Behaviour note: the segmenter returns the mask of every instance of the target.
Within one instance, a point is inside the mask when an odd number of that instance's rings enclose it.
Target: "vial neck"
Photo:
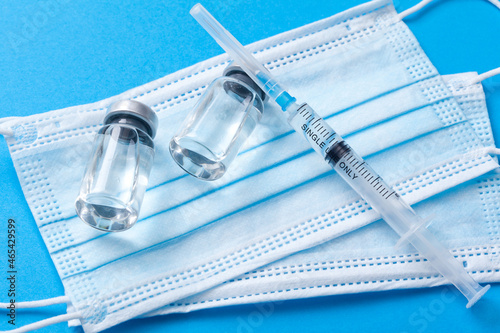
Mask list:
[[[244,71],[233,70],[225,74],[225,76],[233,78],[240,81],[244,83],[255,91],[262,101],[264,101],[266,96],[264,92]]]
[[[105,125],[114,124],[119,124],[131,126],[141,130],[138,132],[140,136],[144,133],[151,137],[152,133],[152,129],[142,120],[138,118],[128,115],[117,115],[113,117],[112,117],[106,121]]]

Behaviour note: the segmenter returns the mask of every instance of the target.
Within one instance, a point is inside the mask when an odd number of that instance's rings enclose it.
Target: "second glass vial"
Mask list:
[[[242,146],[261,118],[264,107],[265,94],[258,86],[239,66],[231,65],[224,70],[224,76],[213,81],[192,111],[188,116],[179,131],[172,139],[169,146],[171,154],[176,163],[191,175],[204,180],[215,180],[222,177]]]

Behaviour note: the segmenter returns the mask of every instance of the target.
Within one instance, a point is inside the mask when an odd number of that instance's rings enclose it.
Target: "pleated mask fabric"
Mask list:
[[[10,131],[12,136],[6,138],[26,199],[71,301],[69,312],[82,314],[81,324],[86,332],[96,332],[198,293],[289,255],[315,246],[377,220],[377,214],[328,167],[297,134],[292,133],[274,105],[268,104],[260,126],[250,138],[226,175],[218,181],[206,183],[186,175],[169,157],[168,143],[188,112],[210,82],[221,75],[228,62],[227,55],[221,55],[122,94],[96,103],[59,110],[23,118],[5,120],[0,126],[4,133]],[[398,17],[389,1],[373,1],[328,18],[250,45],[257,56],[292,92],[306,100],[337,130],[356,151],[367,158],[370,164],[412,204],[484,174],[499,166],[485,149],[454,98],[408,28]],[[149,105],[157,112],[160,122],[156,142],[156,157],[139,222],[131,231],[117,234],[104,234],[83,224],[74,213],[74,203],[95,133],[100,126],[107,106],[120,99],[135,99]],[[417,162],[413,161],[415,151],[430,150]]]

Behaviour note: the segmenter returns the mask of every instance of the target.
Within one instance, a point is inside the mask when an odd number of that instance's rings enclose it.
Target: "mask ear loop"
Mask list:
[[[23,326],[12,330],[2,331],[7,333],[23,333],[33,331],[45,327],[64,322],[68,322],[76,319],[80,319],[83,317],[78,313],[73,313],[69,314],[65,314],[56,316]],[[32,308],[36,308],[48,306],[58,304],[71,303],[69,297],[65,296],[56,297],[43,300],[35,301],[19,302],[15,303],[16,308],[21,309]],[[0,307],[7,310],[11,303],[0,303]]]
[[[398,19],[402,20],[408,16],[418,11],[430,3],[433,0],[423,0],[414,6],[398,14]],[[488,0],[489,2],[495,6],[500,9],[500,0]]]
[[[494,69],[479,75],[475,78],[467,82],[468,85],[471,85],[478,84],[487,79],[497,75],[500,75],[500,67]],[[492,155],[500,156],[500,148],[492,147],[485,147],[485,152]],[[494,170],[496,173],[500,173],[500,168],[498,168]]]
[[[471,85],[479,83],[487,79],[497,75],[500,75],[500,67],[497,68],[479,75],[475,78],[469,81],[468,84]]]
[[[68,296],[57,296],[59,297],[50,298],[42,300],[35,301],[17,302],[16,301],[15,305],[17,309],[26,308],[35,308],[48,306],[57,304],[70,303],[72,303],[71,302]],[[0,308],[4,309],[8,307],[11,303],[0,303]]]

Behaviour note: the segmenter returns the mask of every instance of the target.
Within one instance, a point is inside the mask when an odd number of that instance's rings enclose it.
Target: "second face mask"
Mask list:
[[[399,238],[382,220],[371,225],[360,229],[313,248],[298,253],[230,280],[205,292],[175,302],[163,308],[148,314],[149,316],[172,313],[182,313],[199,309],[255,302],[277,301],[298,298],[405,288],[417,288],[433,286],[448,283],[410,247],[393,248]],[[434,223],[428,227],[434,231],[474,277],[483,282],[500,282],[498,233],[495,226],[499,223],[495,217],[500,209],[500,178],[498,173],[489,173],[416,204],[414,209],[423,216],[433,216]],[[444,77],[472,126],[486,147],[495,147],[483,92],[480,85],[466,83],[478,76],[474,72]]]

